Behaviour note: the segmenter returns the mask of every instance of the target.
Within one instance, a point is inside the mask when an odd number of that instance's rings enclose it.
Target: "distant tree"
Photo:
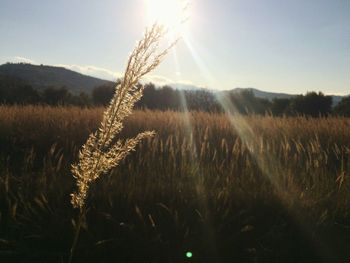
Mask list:
[[[203,90],[176,90],[167,85],[157,89],[154,84],[150,83],[144,86],[144,96],[134,105],[138,108],[142,108],[164,110],[190,110],[212,112],[221,112],[224,110],[220,102],[221,98],[231,102],[237,112],[243,114],[264,114],[268,111],[277,116],[285,115],[293,115],[324,116],[333,113],[339,115],[350,116],[349,110],[350,98],[345,98],[336,106],[332,112],[332,97],[326,96],[322,93],[311,92],[304,95],[297,96],[291,99],[273,99],[272,102],[266,99],[256,97],[252,90],[244,90],[240,92],[221,92],[219,96],[211,92]],[[12,104],[16,103],[23,104],[33,104],[42,103],[52,105],[76,105],[80,106],[101,105],[107,105],[111,99],[115,91],[115,87],[120,81],[116,83],[102,85],[93,89],[91,96],[83,92],[79,94],[74,95],[64,87],[59,89],[52,87],[46,89],[40,93],[21,79],[0,74],[0,103],[5,103]]]
[[[257,98],[251,90],[244,90],[238,93],[230,93],[229,98],[231,102],[237,111],[238,113],[243,114],[265,114],[270,108],[270,102],[266,99],[261,98]]]
[[[154,84],[152,83],[147,83],[149,84],[145,84],[144,88],[143,97],[136,103],[136,107],[138,108],[142,108],[153,109],[159,108],[158,102],[159,100],[158,96],[159,96],[158,92]]]
[[[281,98],[275,98],[272,100],[271,107],[271,113],[275,116],[281,116],[287,114],[288,114],[288,110],[291,102],[291,99]]]
[[[339,103],[334,109],[334,114],[337,115],[350,117],[350,96],[346,96],[348,97],[343,97],[341,101]]]
[[[321,116],[325,116],[330,114],[332,109],[332,97],[330,96],[326,96],[321,92],[318,93],[314,92],[310,92],[305,95],[306,96],[301,95],[297,96],[291,100],[289,110],[291,114],[298,114],[310,116],[315,117]]]
[[[160,106],[160,109],[165,110],[179,110],[180,108],[181,103],[180,101],[179,92],[178,91],[173,89],[169,86],[163,86],[163,87],[159,89],[159,100],[158,102]]]
[[[271,103],[268,99],[262,98],[256,98],[255,102],[256,104],[252,107],[255,114],[261,114],[263,115],[269,112],[269,110],[271,107]]]
[[[43,91],[42,98],[44,103],[51,105],[67,105],[71,104],[72,94],[64,87],[58,89],[50,87],[51,88],[47,88]]]
[[[210,92],[202,90],[196,91],[188,91],[176,90],[168,86],[164,86],[160,88],[156,88],[154,84],[150,83],[145,85],[144,95],[135,107],[142,108],[164,110],[191,110],[213,112],[219,112],[221,108],[220,108],[219,104],[216,99],[214,94]]]
[[[86,93],[85,92],[81,92],[77,95],[75,95],[71,97],[70,102],[72,105],[81,106],[90,106],[92,105],[92,101],[90,96]]]
[[[17,104],[34,104],[39,102],[40,98],[38,92],[25,82],[19,79],[9,76],[4,76],[0,75],[0,103]]]
[[[222,111],[221,107],[214,94],[208,91],[204,90],[194,90],[196,91],[180,91],[181,99],[185,99],[185,101],[187,105],[188,110],[202,111],[211,112],[220,112]],[[184,94],[185,95],[181,95],[181,92]]]
[[[109,103],[115,92],[115,88],[116,84],[104,84],[106,85],[99,86],[93,89],[92,94],[92,100],[95,105],[106,105]]]
[[[229,101],[231,102],[236,112],[242,114],[246,114],[249,112],[249,108],[247,104],[247,101],[250,105],[250,101],[254,98],[254,95],[252,91],[246,90],[247,91],[242,91],[238,93],[234,92],[231,92],[228,96]]]
[[[145,85],[144,94],[140,101],[136,105],[136,107],[141,108],[153,109],[166,110],[180,110],[181,106],[180,95],[179,91],[173,89],[169,86],[164,86],[160,88],[156,88],[154,84],[150,83]]]
[[[25,104],[36,104],[40,101],[40,97],[38,91],[34,89],[29,85],[24,85],[22,86],[18,86],[13,89],[11,89],[10,94],[11,94],[9,99],[10,103],[12,100],[12,103]]]

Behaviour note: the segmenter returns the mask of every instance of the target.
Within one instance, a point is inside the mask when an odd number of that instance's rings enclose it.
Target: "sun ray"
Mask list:
[[[208,85],[214,87],[220,87],[221,85],[220,81],[214,77],[209,68],[198,53],[193,41],[189,32],[186,31],[183,36],[182,38],[191,55],[194,62],[195,62],[201,73],[201,75],[205,80]]]
[[[192,166],[191,171],[193,171],[192,177],[192,183],[195,190],[197,200],[199,206],[197,212],[200,214],[206,215],[206,222],[204,225],[203,230],[208,236],[210,247],[208,247],[215,256],[215,258],[220,258],[217,250],[213,226],[211,218],[208,212],[209,210],[209,192],[201,174],[201,168],[199,152],[200,146],[199,144],[197,148],[197,142],[193,139],[195,138],[194,133],[195,132],[193,127],[191,113],[189,110],[185,92],[184,90],[180,90],[179,92],[181,107],[183,111],[184,125],[185,129],[184,131],[186,139],[191,149],[191,153],[190,157]],[[181,66],[179,62],[176,47],[172,51],[174,61],[174,65],[176,72],[179,72],[178,77],[181,81]],[[185,35],[182,35],[183,40]]]
[[[286,182],[281,175],[285,175],[288,171],[283,166],[276,156],[272,153],[264,153],[259,150],[259,146],[262,146],[263,141],[260,140],[263,139],[257,135],[249,124],[245,117],[240,114],[236,106],[227,96],[218,95],[218,93],[215,93],[216,100],[218,101],[227,116],[231,126],[237,133],[242,142],[247,148],[251,156],[255,160],[262,175],[269,180],[275,191],[275,192],[281,203],[288,211],[300,228],[304,230],[305,235],[309,237],[310,241],[313,240],[312,234],[307,227],[306,223],[289,207],[288,203],[293,202],[297,202],[299,197],[294,194],[302,192],[300,188],[292,181]],[[205,62],[200,56],[189,35],[185,35],[183,39],[193,59],[200,71],[202,75],[208,83],[214,87],[220,87],[220,81],[216,79]],[[324,243],[323,240],[314,241],[315,242]],[[329,253],[329,251],[324,251],[324,253]]]

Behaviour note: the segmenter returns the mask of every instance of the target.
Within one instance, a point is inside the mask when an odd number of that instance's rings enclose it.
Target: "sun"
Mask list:
[[[184,22],[188,17],[188,1],[180,0],[146,0],[147,6],[147,18],[149,23],[153,23],[156,22],[162,25],[171,30],[179,31],[183,30]]]

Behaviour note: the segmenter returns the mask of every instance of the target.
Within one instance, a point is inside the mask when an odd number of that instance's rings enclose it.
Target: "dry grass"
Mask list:
[[[100,181],[91,189],[92,194],[88,201],[90,208],[87,216],[88,228],[84,228],[78,253],[81,260],[108,262],[112,256],[120,258],[121,262],[141,262],[145,257],[154,262],[185,262],[184,251],[193,250],[196,262],[229,262],[233,259],[244,261],[317,261],[329,261],[342,262],[349,257],[350,195],[350,119],[340,118],[307,119],[302,117],[294,118],[279,118],[252,116],[243,118],[255,135],[253,140],[242,140],[225,115],[196,112],[188,114],[189,120],[183,113],[138,111],[127,119],[120,138],[133,136],[143,130],[157,130],[157,135],[141,144],[136,152],[130,156],[104,181]],[[66,258],[72,234],[71,210],[69,206],[69,194],[72,190],[74,183],[69,174],[69,165],[90,132],[97,128],[103,109],[0,106],[0,140],[1,144],[0,199],[1,208],[0,251],[16,253],[3,258],[32,261],[48,258],[53,262]]]

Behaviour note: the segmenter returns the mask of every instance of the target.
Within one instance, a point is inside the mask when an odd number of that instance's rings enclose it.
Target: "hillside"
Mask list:
[[[48,87],[65,87],[70,90],[74,93],[78,93],[82,91],[89,93],[94,87],[103,85],[110,81],[100,79],[75,72],[62,67],[58,67],[42,65],[22,64],[24,63],[16,64],[8,63],[6,64],[0,65],[0,77],[10,77],[22,80],[30,85],[34,88],[39,90],[44,89]]]
[[[266,99],[271,100],[275,98],[284,99],[289,99],[297,95],[295,95],[283,93],[278,93],[262,91],[254,88],[236,88],[230,91],[234,93],[239,93],[246,90],[252,91],[255,96],[257,97]]]
[[[17,82],[22,81],[30,85],[34,88],[40,90],[50,87],[65,87],[73,93],[78,93],[82,91],[89,93],[96,87],[112,82],[86,75],[61,67],[42,65],[36,65],[20,63],[18,64],[8,63],[6,64],[0,65],[0,81],[6,79],[16,79]],[[296,94],[278,93],[264,91],[253,88],[236,88],[229,91],[218,91],[219,93],[224,92],[240,93],[245,90],[251,90],[256,97],[271,100],[275,98],[284,98],[289,99],[297,95]],[[196,91],[205,90],[209,92],[216,92],[212,89],[204,89],[194,85],[188,84],[172,83],[167,85],[178,90],[189,90]],[[332,96],[333,100],[333,106],[336,106],[342,98],[341,96]]]
[[[282,99],[290,99],[298,95],[298,94],[277,93],[263,91],[253,88],[234,88],[236,89],[232,89],[231,92],[236,93],[243,92],[241,91],[247,90],[252,91],[255,96],[259,98],[262,98],[270,100],[270,101],[275,98]],[[343,96],[331,95],[333,100],[333,106],[335,106],[341,101],[342,97]]]

